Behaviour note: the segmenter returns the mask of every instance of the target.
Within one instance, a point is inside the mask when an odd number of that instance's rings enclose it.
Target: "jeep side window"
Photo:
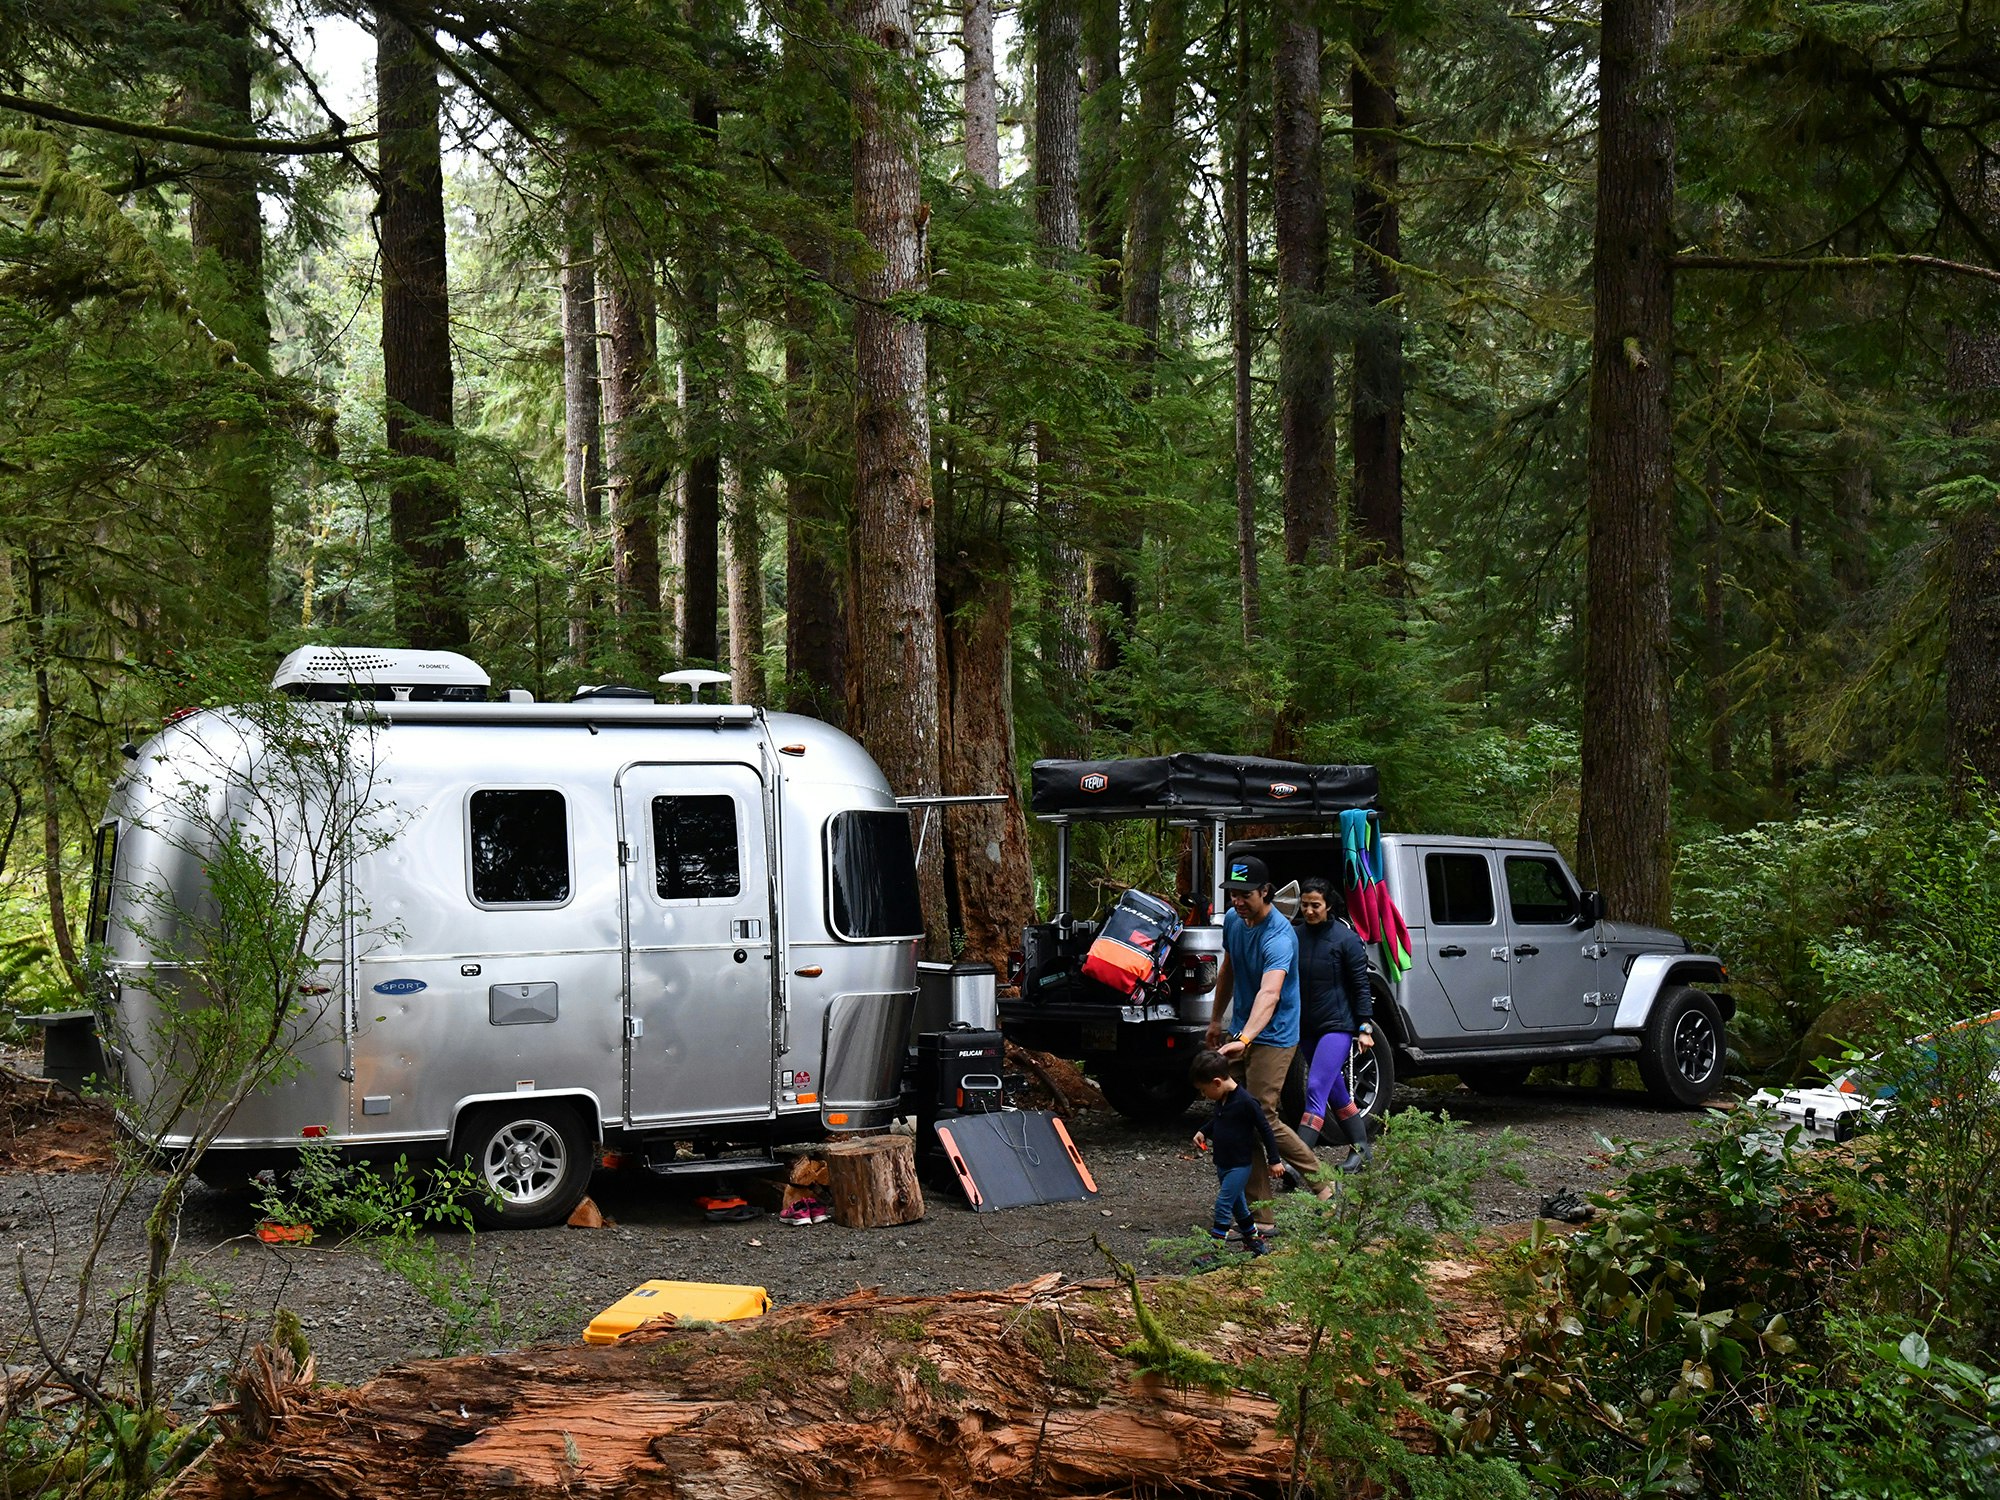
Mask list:
[[[727,795],[654,796],[651,803],[656,891],[661,900],[738,897],[741,890],[738,837],[734,799]]]
[[[1559,863],[1547,857],[1507,857],[1505,863],[1511,918],[1514,923],[1522,925],[1568,925],[1577,915],[1576,901]]]
[[[482,906],[559,906],[570,898],[571,880],[566,803],[563,793],[550,789],[491,789],[472,792],[468,806],[473,901]]]
[[[1432,923],[1442,926],[1490,926],[1495,920],[1495,908],[1489,864],[1484,856],[1476,854],[1433,853],[1426,856],[1426,877]]]

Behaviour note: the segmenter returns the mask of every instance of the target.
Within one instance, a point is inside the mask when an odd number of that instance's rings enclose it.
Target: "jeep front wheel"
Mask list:
[[[1660,1100],[1689,1108],[1699,1107],[1720,1086],[1726,1048],[1721,1010],[1707,993],[1686,987],[1674,987],[1663,990],[1655,1001],[1644,1030],[1638,1066],[1648,1091]]]

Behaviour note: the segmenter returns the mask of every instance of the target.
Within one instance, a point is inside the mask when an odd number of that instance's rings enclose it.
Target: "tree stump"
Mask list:
[[[902,1135],[883,1135],[830,1143],[825,1152],[834,1221],[844,1227],[861,1228],[883,1227],[915,1222],[924,1216],[924,1203],[917,1176],[913,1140]]]

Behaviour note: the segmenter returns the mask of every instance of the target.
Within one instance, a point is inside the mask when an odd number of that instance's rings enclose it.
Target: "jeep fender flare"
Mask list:
[[[1665,989],[1682,985],[1703,990],[1714,999],[1726,1022],[1733,1017],[1736,1007],[1733,997],[1718,988],[1726,981],[1726,972],[1718,957],[1700,954],[1642,954],[1633,960],[1615,1014],[1613,1029],[1622,1032],[1643,1030],[1655,1001]]]

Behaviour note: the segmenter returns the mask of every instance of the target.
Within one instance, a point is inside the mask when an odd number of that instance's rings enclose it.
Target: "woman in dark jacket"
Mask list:
[[[1330,1110],[1353,1149],[1341,1170],[1357,1170],[1367,1164],[1370,1147],[1365,1121],[1348,1092],[1344,1072],[1351,1049],[1372,1047],[1372,993],[1365,950],[1354,930],[1332,914],[1332,890],[1328,881],[1314,876],[1302,884],[1296,929],[1302,1006],[1301,1052],[1308,1060],[1305,1112],[1297,1134],[1310,1148],[1318,1139]]]

